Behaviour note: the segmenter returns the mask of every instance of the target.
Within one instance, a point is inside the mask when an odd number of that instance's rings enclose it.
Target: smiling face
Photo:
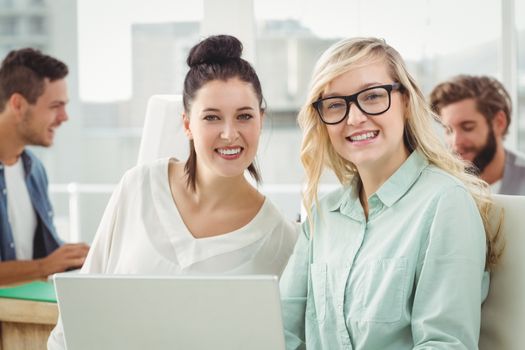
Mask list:
[[[193,140],[196,154],[198,172],[199,176],[221,176],[226,177],[243,176],[244,172],[253,161],[256,155],[262,124],[263,115],[259,107],[259,101],[251,84],[232,77],[226,81],[214,80],[207,83],[199,89],[191,105],[191,110],[188,115],[184,114],[184,124],[188,137]]]
[[[35,145],[47,147],[52,145],[56,129],[64,122],[68,120],[68,116],[65,108],[68,101],[67,85],[64,79],[62,79],[51,82],[45,78],[44,88],[44,92],[33,105],[29,104],[18,126],[19,133],[24,143],[28,145]]]
[[[326,126],[331,143],[338,154],[355,165],[360,173],[364,171],[385,172],[391,173],[401,165],[408,156],[408,152],[403,141],[403,135],[405,119],[404,99],[399,91],[393,90],[391,94],[391,104],[389,109],[381,115],[367,116],[352,102],[348,116],[339,124]],[[382,60],[377,60],[370,63],[351,70],[332,80],[327,86],[322,97],[351,95],[371,87],[395,83],[389,73],[387,65]]]
[[[497,142],[493,126],[487,120],[478,110],[474,99],[466,99],[448,105],[442,108],[440,112],[441,120],[445,128],[446,141],[459,156],[464,159],[471,162],[482,172],[487,165],[492,161],[496,152]]]

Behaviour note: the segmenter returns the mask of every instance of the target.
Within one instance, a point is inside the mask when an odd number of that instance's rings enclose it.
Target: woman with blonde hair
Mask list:
[[[301,159],[306,171],[306,186],[303,197],[309,215],[281,281],[287,349],[446,349],[477,349],[480,326],[480,305],[488,293],[489,269],[498,259],[495,243],[497,236],[489,232],[488,214],[491,204],[487,184],[472,175],[468,166],[443,145],[434,132],[432,114],[418,86],[408,72],[399,53],[382,40],[373,38],[356,38],[340,41],[327,50],[317,62],[307,100],[299,115],[299,122],[304,134],[301,151]],[[320,177],[325,167],[333,170],[343,187],[317,200],[317,190]]]

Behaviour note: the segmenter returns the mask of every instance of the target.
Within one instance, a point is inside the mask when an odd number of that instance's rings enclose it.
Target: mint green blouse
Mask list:
[[[306,222],[280,282],[287,349],[368,349],[372,350],[407,349],[477,349],[480,327],[480,308],[488,290],[489,276],[485,269],[486,244],[483,223],[474,200],[460,181],[429,163],[423,155],[415,150],[404,163],[369,199],[369,217],[367,222],[354,184],[331,193],[320,200],[318,209],[313,212],[313,232]]]

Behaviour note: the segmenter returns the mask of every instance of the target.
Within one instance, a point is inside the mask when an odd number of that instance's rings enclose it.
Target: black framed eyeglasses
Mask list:
[[[360,111],[367,115],[372,116],[383,114],[390,108],[391,102],[391,92],[403,88],[400,83],[390,84],[370,87],[348,96],[333,96],[320,99],[312,103],[312,107],[316,109],[321,119],[325,124],[332,125],[340,123],[348,116],[352,101],[358,107]]]

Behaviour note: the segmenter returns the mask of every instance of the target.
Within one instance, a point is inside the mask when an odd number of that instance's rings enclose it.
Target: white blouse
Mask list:
[[[149,165],[135,167],[126,173],[110,199],[87,259],[82,269],[83,273],[129,274],[228,274],[271,274],[280,275],[293,249],[297,235],[297,226],[284,218],[271,202],[267,198],[256,216],[245,226],[235,231],[217,236],[197,239],[189,231],[183,221],[172,197],[168,180],[168,167],[169,159],[163,159]]]
[[[138,166],[126,172],[111,198],[106,209],[87,258],[80,273],[127,274],[167,275],[204,274],[272,274],[280,276],[293,250],[298,233],[299,226],[284,218],[267,197],[256,216],[244,227],[222,235],[205,238],[195,238],[184,224],[171,194],[168,177],[169,158],[165,158],[148,165]],[[60,322],[51,334],[48,344],[49,349],[63,349],[62,326]]]

